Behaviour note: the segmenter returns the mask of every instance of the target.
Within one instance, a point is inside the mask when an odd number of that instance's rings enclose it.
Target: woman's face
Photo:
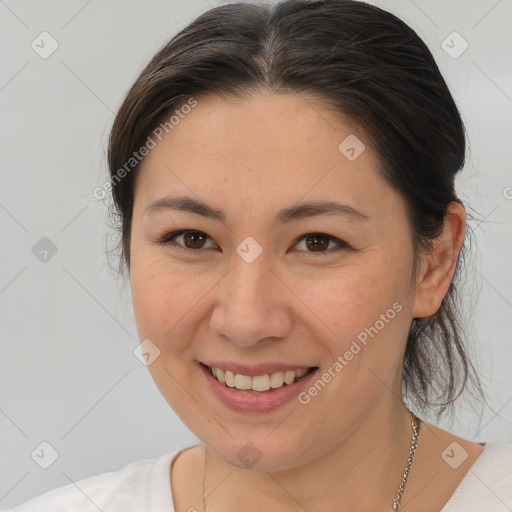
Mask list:
[[[358,428],[362,421],[377,411],[391,412],[402,405],[400,390],[402,356],[415,308],[412,275],[413,251],[404,202],[379,174],[377,157],[361,132],[309,98],[299,95],[258,94],[244,100],[224,100],[214,95],[197,99],[197,105],[174,126],[145,158],[136,184],[131,237],[131,279],[133,303],[139,336],[149,354],[149,370],[162,394],[188,427],[207,445],[232,465],[247,467],[246,454],[260,460],[256,467],[268,470],[286,469],[326,454]],[[264,392],[229,389],[211,376],[202,364],[238,371],[243,375],[264,375],[255,379],[239,378],[237,384],[280,385],[279,369],[318,368],[298,382]],[[326,202],[347,205],[334,209],[303,205]],[[188,230],[163,242],[156,241],[179,230]],[[150,207],[166,197],[167,205]],[[189,198],[177,206],[176,198]]]

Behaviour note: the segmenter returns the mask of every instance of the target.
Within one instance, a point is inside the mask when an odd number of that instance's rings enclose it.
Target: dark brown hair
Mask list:
[[[114,122],[110,137],[108,153],[114,211],[120,231],[121,273],[125,263],[130,268],[130,236],[137,164],[119,180],[119,172],[137,149],[142,147],[156,127],[190,99],[213,93],[227,97],[245,97],[259,90],[312,95],[333,111],[345,116],[365,133],[366,141],[380,158],[382,176],[403,196],[407,207],[415,256],[430,249],[433,240],[441,234],[448,205],[453,201],[461,203],[454,191],[454,178],[465,162],[465,131],[459,112],[431,53],[415,31],[391,13],[361,1],[341,0],[287,0],[274,5],[235,3],[214,8],[201,15],[175,36],[153,57],[128,92]],[[464,344],[455,285],[467,243],[459,254],[455,276],[438,312],[429,318],[413,318],[403,362],[403,395],[419,412],[437,410],[438,418],[450,407],[471,380],[480,396],[484,397],[478,376],[469,358]]]

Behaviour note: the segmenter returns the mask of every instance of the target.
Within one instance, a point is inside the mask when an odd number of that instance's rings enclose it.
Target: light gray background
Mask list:
[[[220,1],[100,1],[0,0],[0,46],[3,50],[0,76],[1,132],[1,159],[0,220],[1,224],[0,307],[2,335],[0,426],[0,506],[6,509],[47,490],[197,442],[160,395],[147,370],[132,354],[138,342],[129,291],[108,267],[106,252],[109,237],[105,205],[91,196],[94,188],[104,183],[106,175],[105,149],[108,131],[125,92],[156,50],[186,23]],[[458,185],[460,196],[474,208],[481,219],[472,223],[479,247],[469,272],[476,304],[470,331],[493,410],[485,408],[483,421],[461,405],[456,423],[439,425],[474,440],[512,443],[512,315],[511,222],[512,102],[511,31],[512,4],[511,0],[437,0],[433,1],[389,0],[374,3],[391,10],[414,27],[429,45],[462,111],[471,145],[467,164]],[[42,59],[30,46],[41,31],[48,31],[60,46],[48,59]],[[469,43],[469,48],[455,60],[441,48],[441,43],[455,30]],[[48,469],[41,469],[30,455],[45,440],[60,456]],[[57,246],[58,252],[44,264],[31,250],[42,237],[47,237]]]

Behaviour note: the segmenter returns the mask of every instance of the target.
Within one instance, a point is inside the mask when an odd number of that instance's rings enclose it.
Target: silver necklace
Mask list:
[[[393,503],[393,510],[394,512],[398,511],[401,503],[401,500],[412,464],[417,445],[418,444],[419,428],[421,420],[415,416],[413,416],[412,425],[413,431],[407,464],[403,475],[401,483]],[[206,446],[205,449],[205,455],[203,477],[203,506],[204,512],[208,512],[208,506],[206,502]]]
[[[393,510],[394,512],[398,511],[401,503],[401,499],[403,494],[415,453],[418,441],[420,419],[413,415],[412,425],[413,431],[409,454],[407,463],[402,480],[393,504]]]

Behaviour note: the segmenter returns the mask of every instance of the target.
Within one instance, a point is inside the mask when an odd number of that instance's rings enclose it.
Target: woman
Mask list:
[[[503,511],[512,509],[512,445],[469,441],[419,418],[427,412],[445,413],[466,386],[482,392],[459,330],[455,286],[467,231],[465,210],[454,190],[454,177],[464,164],[465,134],[458,110],[429,50],[412,29],[390,13],[361,2],[297,0],[270,6],[233,4],[209,10],[174,37],[148,64],[128,93],[112,127],[109,150],[112,195],[121,223],[121,254],[129,273],[141,352],[161,393],[202,444],[58,488],[13,509],[19,512],[41,510],[164,511],[390,511]]]

